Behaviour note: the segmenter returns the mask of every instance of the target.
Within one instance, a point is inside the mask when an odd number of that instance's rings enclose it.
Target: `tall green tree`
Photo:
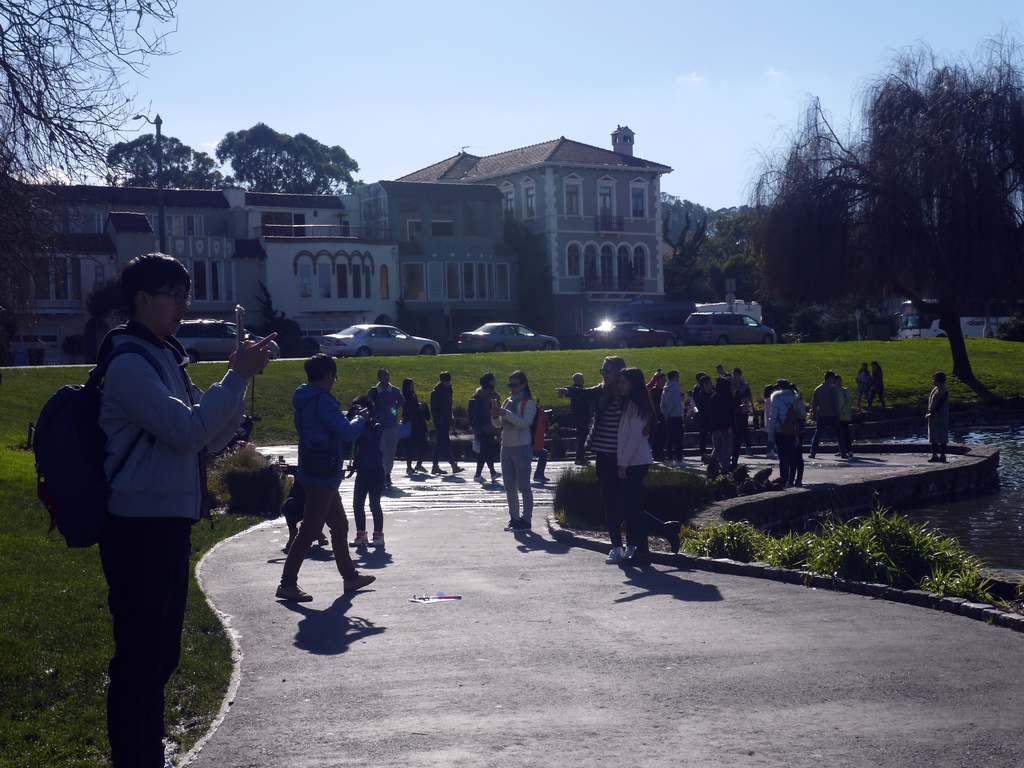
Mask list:
[[[163,172],[163,186],[167,188],[190,189],[220,189],[224,183],[224,176],[217,168],[214,159],[204,152],[197,152],[174,137],[162,137],[161,145]],[[129,142],[120,142],[110,147],[106,157],[107,168],[106,181],[112,186],[139,187],[157,187],[157,157],[156,137],[152,134],[144,134]]]
[[[981,394],[986,391],[973,374],[960,326],[961,309],[966,302],[1019,297],[1024,280],[1024,68],[1018,43],[1003,35],[982,48],[978,62],[946,59],[923,45],[895,57],[891,69],[866,88],[862,126],[842,138],[817,100],[813,100],[790,145],[766,163],[755,188],[753,201],[759,214],[757,248],[764,261],[766,286],[781,297],[813,303],[855,294],[902,296],[920,304],[926,297],[937,300],[941,326],[949,338],[954,375]]]
[[[705,213],[695,224],[691,218],[691,211],[687,210],[683,214],[683,222],[678,235],[673,238],[670,233],[671,221],[667,214],[663,220],[663,241],[673,249],[665,256],[664,271],[665,298],[674,301],[693,301],[700,302],[713,299],[713,294],[702,259],[702,248],[706,239],[708,218]]]
[[[222,163],[230,163],[235,181],[253,192],[277,192],[299,194],[331,194],[344,191],[354,183],[352,174],[359,171],[358,164],[339,146],[329,147],[302,133],[293,136],[279,133],[262,122],[249,129],[228,133],[216,148],[216,159]]]

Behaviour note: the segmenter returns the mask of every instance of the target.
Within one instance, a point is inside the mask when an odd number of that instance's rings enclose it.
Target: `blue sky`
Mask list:
[[[341,145],[360,166],[359,180],[394,179],[466,149],[482,156],[563,136],[603,147],[618,124],[636,131],[636,155],[674,168],[662,181],[662,191],[717,209],[745,203],[763,153],[780,147],[813,95],[842,125],[859,114],[856,98],[869,78],[884,71],[894,52],[923,41],[939,52],[970,55],[1005,26],[1020,36],[1020,3],[1000,0],[863,0],[859,3],[655,0],[624,2],[562,0],[388,2],[178,0],[178,29],[168,40],[176,55],[153,61],[145,77],[130,80],[139,110],[162,115],[164,133],[210,155],[224,134],[263,122],[286,134],[305,133],[327,145]]]

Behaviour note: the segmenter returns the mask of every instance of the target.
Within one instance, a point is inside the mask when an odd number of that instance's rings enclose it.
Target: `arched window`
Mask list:
[[[362,269],[361,258],[354,256],[350,265],[351,279],[351,294],[352,298],[357,299],[362,298]]]
[[[389,270],[387,265],[381,265],[380,270],[380,298],[386,300],[390,298],[389,282]]]
[[[339,252],[336,256],[336,282],[337,292],[336,294],[338,298],[348,298],[349,293],[348,288],[349,283],[348,276],[348,256],[343,252]]]
[[[639,278],[646,278],[648,274],[647,261],[647,249],[642,245],[638,245],[634,248],[633,257],[633,266],[635,275]]]
[[[616,269],[620,284],[624,286],[633,280],[632,254],[628,246],[624,245],[620,245],[617,250],[617,260]]]
[[[568,276],[575,277],[580,276],[581,272],[581,252],[578,244],[574,243],[568,246],[567,253],[567,272]]]
[[[594,279],[598,276],[597,249],[593,244],[589,244],[585,247],[584,254],[584,265],[585,269],[584,276],[589,279]]]
[[[613,279],[614,273],[614,252],[611,245],[605,244],[601,249],[600,267],[601,281],[602,285],[609,285]]]

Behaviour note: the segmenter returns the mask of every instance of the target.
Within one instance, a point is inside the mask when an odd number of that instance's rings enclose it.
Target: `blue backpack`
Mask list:
[[[90,372],[88,380],[84,385],[66,385],[56,392],[42,408],[34,430],[33,445],[37,475],[37,496],[50,514],[51,522],[48,534],[56,528],[64,537],[68,547],[83,548],[98,543],[107,512],[111,482],[123,468],[145,431],[140,431],[108,479],[103,467],[106,456],[106,436],[99,425],[100,389],[109,364],[119,355],[129,353],[141,355],[163,377],[159,364],[150,352],[139,344],[125,342],[115,346],[106,359]]]

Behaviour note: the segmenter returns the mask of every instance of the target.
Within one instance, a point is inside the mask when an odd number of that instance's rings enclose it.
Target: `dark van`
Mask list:
[[[628,321],[642,323],[653,328],[671,331],[679,338],[684,331],[687,318],[696,310],[696,303],[687,301],[675,302],[633,301],[622,307],[614,316],[614,321]]]

